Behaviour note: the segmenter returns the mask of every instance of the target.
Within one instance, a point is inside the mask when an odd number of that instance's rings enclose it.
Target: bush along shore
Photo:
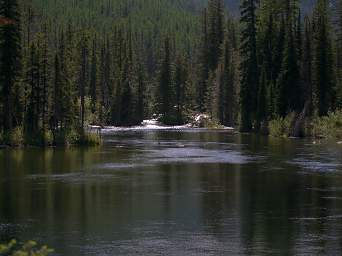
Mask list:
[[[298,136],[293,136],[296,120],[296,114],[292,113],[283,118],[279,117],[274,119],[269,122],[269,135],[273,137],[310,137],[316,139],[325,139],[336,140],[340,144],[342,144],[342,110],[336,110],[338,111],[328,113],[328,115],[320,117],[318,116],[303,119],[300,125],[299,130],[296,135]]]
[[[62,146],[96,146],[101,145],[102,141],[100,129],[84,130],[81,129],[77,130],[68,130],[62,129],[53,131],[49,130],[39,130],[41,131],[27,133],[22,127],[17,127],[6,133],[0,133],[0,143],[1,147],[12,147],[35,146],[41,147]]]

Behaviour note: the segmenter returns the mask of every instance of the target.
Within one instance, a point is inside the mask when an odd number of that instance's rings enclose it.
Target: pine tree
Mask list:
[[[301,68],[301,75],[302,79],[303,87],[304,100],[310,104],[309,113],[312,114],[313,94],[313,88],[312,83],[313,85],[312,76],[312,64],[313,60],[312,51],[313,51],[312,46],[312,34],[311,23],[308,17],[305,17],[304,22],[304,35],[303,50],[303,54]]]
[[[67,133],[75,128],[75,121],[77,110],[75,96],[75,92],[74,83],[72,83],[72,76],[70,73],[73,68],[70,61],[74,57],[70,55],[71,53],[67,46],[66,40],[64,34],[62,33],[57,54],[55,58],[55,78],[54,95],[55,93],[54,107],[55,129],[57,129]]]
[[[40,62],[41,70],[40,75],[42,95],[42,99],[41,104],[42,102],[41,110],[42,128],[45,132],[48,127],[49,107],[49,99],[51,88],[51,76],[50,78],[51,68],[50,59],[51,57],[49,51],[48,38],[47,40],[46,29],[42,35],[41,41],[39,45],[40,51]]]
[[[226,41],[224,64],[225,68],[225,86],[226,90],[225,99],[226,99],[225,106],[225,115],[223,124],[227,126],[234,127],[236,123],[236,119],[238,111],[237,105],[238,105],[237,93],[239,80],[237,76],[238,72],[237,45],[236,30],[234,22],[229,20],[228,25],[228,31]]]
[[[138,67],[137,76],[137,100],[136,109],[137,123],[142,123],[145,117],[146,111],[146,76],[145,71],[143,65],[139,65]],[[141,60],[138,62],[141,63]]]
[[[235,71],[236,67],[235,52],[236,47],[235,36],[235,28],[233,23],[230,19],[227,26],[227,32],[224,44],[224,48],[223,55],[221,62],[217,71],[218,79],[218,106],[218,112],[217,116],[221,124],[228,126],[232,126],[235,124],[236,108],[236,84]]]
[[[215,71],[218,65],[222,52],[222,44],[224,40],[224,5],[223,0],[209,0],[208,7],[208,40],[209,56],[208,61],[209,61],[208,65],[211,72]]]
[[[297,13],[297,8],[292,5],[293,1],[287,0],[286,5],[285,15],[287,18],[286,23],[285,40],[285,44],[281,69],[277,82],[278,95],[277,100],[277,112],[280,116],[284,116],[293,111],[299,111],[303,107],[303,103],[301,100],[301,93],[300,74],[299,65],[298,46],[296,45],[295,28],[295,24],[294,22],[298,19],[294,19],[294,13]]]
[[[336,92],[336,107],[340,109],[342,109],[342,2],[338,0],[337,7],[337,27],[336,48],[336,71],[337,75]]]
[[[53,113],[50,120],[50,130],[52,130],[54,136],[54,140],[56,143],[56,133],[60,125],[60,121],[62,118],[62,105],[61,107],[60,102],[62,95],[62,82],[61,75],[62,77],[60,66],[60,62],[58,54],[56,52],[55,56],[54,65],[54,80],[53,97],[53,101],[52,105]]]
[[[164,42],[163,57],[161,65],[161,68],[159,76],[159,103],[158,101],[159,114],[161,114],[163,123],[168,124],[173,124],[174,120],[172,113],[173,103],[172,105],[173,99],[173,95],[172,80],[171,55],[170,51],[171,51],[169,42],[171,41],[167,37]]]
[[[258,68],[257,54],[256,35],[256,4],[257,4],[255,0],[243,0],[241,6],[241,21],[240,21],[243,26],[241,34],[241,55],[242,59],[241,64],[241,87],[240,92],[241,114],[241,119],[240,130],[244,132],[248,132],[252,130],[253,126],[253,122],[255,118],[255,112],[257,105],[257,100],[254,92],[258,90],[259,73]]]
[[[35,43],[31,43],[30,50],[30,56],[28,66],[29,68],[27,72],[27,76],[29,88],[28,104],[27,111],[25,115],[25,133],[29,136],[35,136],[38,130],[40,130],[39,125],[40,108],[39,104],[40,96],[41,96],[40,89],[40,63],[38,49],[37,45]]]
[[[314,50],[315,54],[314,61],[314,67],[313,67],[315,76],[314,79],[315,85],[316,101],[318,114],[321,116],[326,115],[328,111],[333,109],[335,101],[334,94],[334,75],[333,62],[331,40],[329,24],[328,11],[328,4],[326,0],[318,0],[315,8],[314,19]]]
[[[120,103],[121,101],[121,109],[122,107],[121,114],[118,124],[120,126],[129,126],[133,124],[134,124],[133,113],[134,109],[133,102],[133,94],[132,81],[130,75],[130,61],[126,60],[123,67],[122,78],[121,82],[122,92],[120,96],[121,98]]]
[[[263,65],[263,68],[261,72],[259,87],[258,92],[258,96],[257,103],[258,101],[257,108],[257,115],[256,128],[258,129],[262,128],[263,122],[267,121],[268,115],[268,104],[267,100],[268,100],[267,94],[267,90],[269,87],[268,82],[269,84],[269,80],[267,78],[266,65]]]
[[[176,115],[176,120],[177,124],[183,124],[185,120],[185,116],[184,115],[186,95],[187,77],[188,76],[185,64],[184,63],[185,61],[180,57],[178,57],[176,62],[175,77],[174,79],[175,91]]]
[[[204,9],[202,16],[202,34],[199,61],[200,59],[199,68],[199,74],[197,103],[199,112],[204,112],[206,111],[205,106],[205,98],[207,94],[208,87],[207,85],[207,81],[209,77],[209,45],[208,24],[208,20],[207,9]]]
[[[19,125],[21,120],[16,120],[15,115],[21,107],[19,102],[21,88],[16,87],[20,73],[21,61],[21,40],[20,21],[19,8],[17,0],[0,0],[0,15],[11,22],[0,27],[0,53],[1,51],[0,60],[0,80],[1,88],[0,88],[2,107],[2,111],[1,115],[2,119],[2,128],[5,133],[10,132],[14,125]]]
[[[91,111],[93,114],[96,113],[97,103],[98,99],[97,92],[97,81],[98,76],[97,67],[97,60],[96,47],[96,43],[94,39],[92,49],[91,67],[90,76],[89,89],[89,93],[91,101]]]
[[[85,125],[85,110],[86,112],[85,105],[85,101],[87,85],[88,77],[87,79],[88,64],[88,51],[87,40],[88,40],[84,35],[81,37],[80,48],[80,55],[79,72],[79,84],[78,82],[79,87],[80,107],[80,123],[81,135],[83,136]]]

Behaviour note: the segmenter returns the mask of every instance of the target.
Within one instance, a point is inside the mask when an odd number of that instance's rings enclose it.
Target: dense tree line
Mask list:
[[[258,129],[264,125],[273,118],[278,116],[283,117],[292,112],[299,114],[302,110],[308,115],[315,115],[322,116],[341,107],[338,103],[340,99],[338,77],[339,68],[335,62],[339,58],[338,47],[339,39],[333,36],[336,31],[341,31],[340,25],[336,26],[332,23],[335,14],[329,9],[329,0],[317,0],[316,5],[311,15],[302,17],[298,1],[294,0],[279,1],[271,0],[264,0],[257,6],[257,1],[243,1],[241,23],[243,27],[242,33],[241,90],[241,124],[242,130],[249,131],[253,128]]]
[[[55,142],[65,140],[67,136],[74,133],[83,136],[86,124],[128,126],[140,124],[145,118],[157,117],[166,124],[182,124],[190,121],[196,113],[205,113],[222,125],[239,126],[242,131],[266,129],[269,121],[277,117],[284,117],[290,113],[321,116],[342,107],[342,5],[338,3],[332,11],[327,0],[317,0],[313,11],[309,11],[296,0],[241,0],[241,16],[232,16],[225,6],[225,0],[191,1],[150,0],[146,1],[132,0],[127,1],[111,0],[90,1],[14,0],[0,0],[0,16],[10,21],[0,27],[0,115],[1,119],[0,130],[4,137],[18,127],[22,128],[27,143],[44,143],[46,133],[51,133]]]

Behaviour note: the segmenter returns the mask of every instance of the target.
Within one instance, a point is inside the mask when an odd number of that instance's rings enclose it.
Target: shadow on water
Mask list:
[[[0,240],[5,241],[13,237],[21,240],[34,239],[52,245],[60,255],[250,255],[338,255],[342,248],[342,149],[334,145],[314,145],[304,140],[282,140],[250,135],[236,135],[224,132],[141,131],[106,134],[104,146],[98,148],[78,149],[24,149],[0,151]]]

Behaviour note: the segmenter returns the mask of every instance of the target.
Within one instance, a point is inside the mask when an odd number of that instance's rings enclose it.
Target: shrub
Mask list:
[[[80,136],[78,140],[75,144],[85,146],[96,146],[101,145],[101,139],[100,135],[95,133],[90,132],[86,132],[83,136]]]
[[[4,144],[4,136],[2,131],[0,131],[0,145]]]
[[[291,113],[285,117],[278,117],[274,119],[269,122],[269,132],[271,136],[276,137],[288,137],[291,132],[291,126],[294,119],[295,115],[294,113]]]
[[[27,256],[31,255],[38,256],[47,256],[54,252],[54,250],[45,245],[38,248],[38,244],[34,241],[29,241],[24,244],[20,247],[15,239],[6,244],[0,244],[0,255],[17,256]]]
[[[206,114],[197,114],[192,117],[191,124],[193,127],[204,128],[213,129],[217,129],[224,128],[224,126],[223,126],[215,119]]]
[[[99,145],[101,144],[101,140],[100,135],[95,133],[89,132],[84,132],[84,133],[80,130],[76,130],[74,129],[70,130],[66,130],[62,129],[55,133],[55,145],[60,146],[76,145],[87,146],[94,146]]]
[[[43,129],[36,132],[26,132],[25,135],[25,145],[38,146],[42,146],[42,147],[46,146],[50,146],[53,145],[53,136],[51,131],[49,130],[43,130]]]
[[[333,138],[342,139],[342,110],[338,110],[340,111],[330,112],[327,116],[321,117],[315,117],[312,123],[312,133],[314,137],[319,138]]]
[[[3,144],[16,147],[24,145],[24,137],[23,128],[21,127],[17,127],[12,130],[12,131],[5,133],[1,133],[0,136],[0,143]]]

